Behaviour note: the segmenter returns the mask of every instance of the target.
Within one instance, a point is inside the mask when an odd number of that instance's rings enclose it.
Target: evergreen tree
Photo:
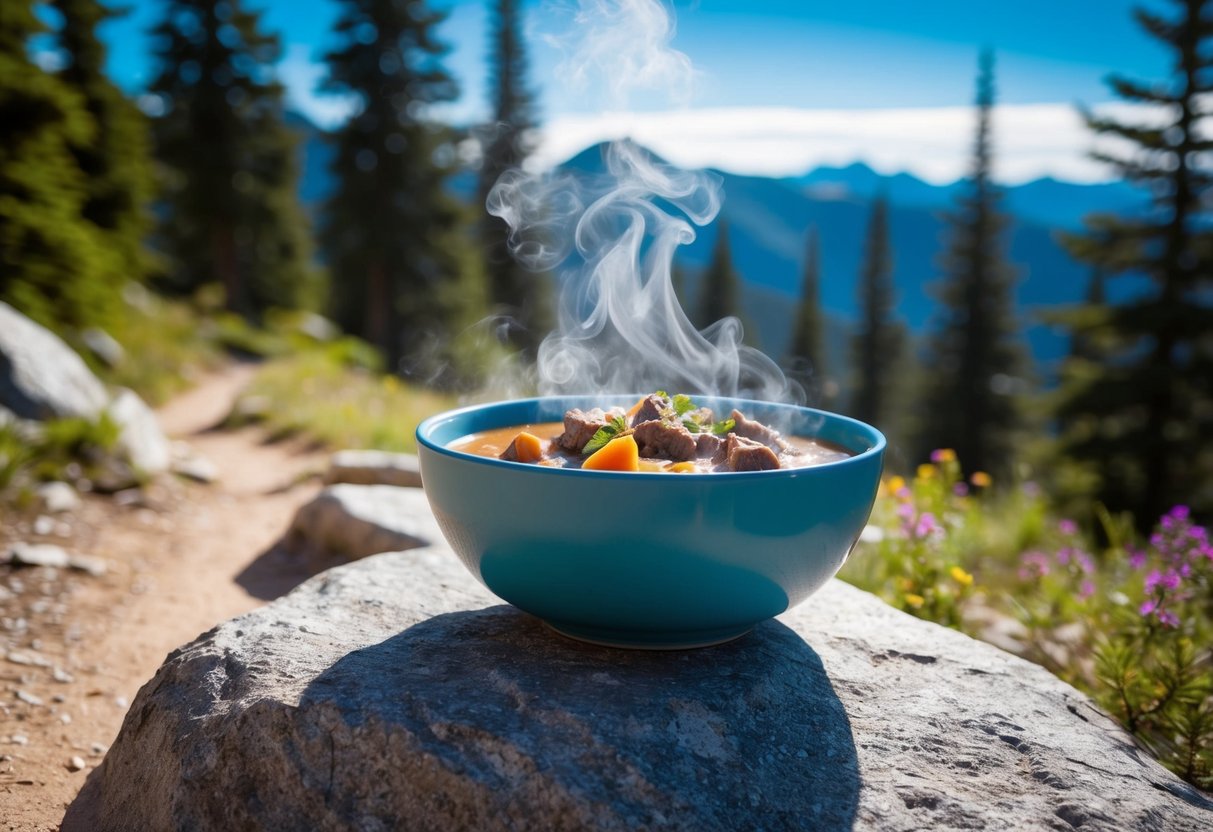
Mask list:
[[[936,295],[941,304],[937,324],[928,343],[926,399],[922,407],[933,415],[921,425],[919,453],[924,455],[933,448],[953,447],[967,469],[1004,473],[1010,471],[1013,434],[1021,425],[1020,409],[1013,393],[1024,364],[1013,301],[1014,269],[1006,262],[1002,243],[1008,220],[999,211],[1000,193],[991,180],[990,114],[994,103],[993,54],[982,52],[977,88],[978,123],[970,178],[954,212],[947,215],[951,240],[941,263],[944,274]]]
[[[713,247],[711,259],[700,283],[698,325],[702,328],[729,316],[740,317],[739,294],[739,279],[732,261],[727,222],[722,217],[717,224],[717,236]]]
[[[284,90],[273,78],[273,67],[282,54],[277,36],[262,31],[259,12],[245,10],[241,0],[167,0],[163,19],[154,29],[157,74],[151,86],[166,110],[153,126],[158,158],[166,170],[163,194],[165,203],[159,237],[171,262],[164,282],[168,288],[187,293],[211,282],[223,286],[227,309],[252,317],[271,306],[288,307],[302,305],[315,290],[306,224],[296,194],[297,178],[296,139],[284,122]]]
[[[490,191],[504,171],[520,167],[525,158],[533,151],[536,122],[534,95],[526,84],[527,60],[521,30],[521,9],[519,0],[494,0],[494,26],[490,46],[492,123],[483,130],[483,156],[478,179],[478,203],[483,209]],[[532,354],[551,326],[550,285],[547,277],[530,272],[515,260],[508,244],[509,229],[505,221],[482,210],[479,226],[482,247],[485,251],[490,300],[500,314],[508,315],[518,324],[510,330],[511,344]]]
[[[805,254],[801,295],[798,305],[786,365],[793,374],[802,377],[812,400],[820,400],[827,392],[827,370],[824,344],[825,332],[820,300],[820,244],[818,230],[815,224],[809,230]]]
[[[68,62],[58,76],[81,96],[95,126],[95,135],[88,141],[73,143],[72,152],[86,179],[87,197],[82,209],[83,216],[100,229],[105,247],[114,253],[115,272],[107,282],[116,288],[129,280],[142,281],[148,267],[144,238],[150,227],[148,207],[152,194],[152,179],[150,138],[145,117],[105,74],[106,49],[96,34],[97,26],[118,14],[95,0],[52,0],[63,19],[57,38]]]
[[[1213,191],[1207,98],[1213,90],[1213,3],[1208,0],[1170,0],[1176,12],[1170,17],[1143,10],[1134,12],[1140,26],[1171,53],[1175,70],[1166,82],[1145,83],[1118,76],[1109,78],[1110,88],[1124,100],[1150,105],[1167,120],[1143,124],[1086,114],[1088,126],[1098,135],[1118,138],[1125,151],[1094,154],[1128,180],[1146,186],[1153,196],[1152,212],[1128,219],[1104,215],[1089,218],[1086,233],[1068,239],[1070,252],[1112,279],[1127,272],[1149,278],[1150,291],[1130,302],[1112,305],[1091,300],[1058,316],[1081,346],[1099,338],[1099,355],[1075,354],[1066,366],[1055,412],[1061,432],[1060,451],[1094,474],[1094,495],[1112,510],[1130,509],[1144,528],[1175,503],[1186,503],[1207,518],[1213,511],[1213,367],[1213,237],[1208,206]]]
[[[338,186],[324,208],[323,248],[333,276],[334,311],[339,323],[383,349],[391,366],[426,373],[414,360],[447,339],[474,302],[473,267],[460,255],[469,247],[458,237],[464,217],[443,187],[451,169],[435,161],[450,138],[445,131],[425,119],[426,107],[455,99],[459,88],[440,62],[448,48],[436,39],[436,29],[447,15],[418,2],[401,3],[390,0],[341,0],[341,12],[336,28],[343,45],[327,55],[329,73],[324,89],[357,97],[359,110],[335,136],[337,151],[332,169]]]
[[[858,299],[861,321],[852,346],[855,375],[851,412],[857,418],[888,431],[895,397],[893,389],[905,340],[904,327],[894,319],[895,295],[893,281],[893,263],[889,239],[888,200],[882,195],[874,199],[867,231],[864,259],[858,284]]]
[[[86,181],[73,156],[72,149],[88,143],[96,132],[80,97],[56,77],[40,69],[27,56],[27,41],[45,28],[36,19],[31,0],[0,0],[0,298],[45,324],[75,326],[98,321],[111,299],[104,277],[114,271],[111,253],[101,244],[96,227],[81,216],[86,199]]]

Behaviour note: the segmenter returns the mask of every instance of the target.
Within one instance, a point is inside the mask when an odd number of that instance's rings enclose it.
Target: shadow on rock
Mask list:
[[[315,552],[305,551],[305,547],[290,545],[283,538],[261,553],[235,576],[234,582],[254,597],[264,600],[273,600],[284,595],[311,577],[327,569],[345,562],[345,559],[328,556]]]
[[[311,726],[295,724],[290,746],[321,744],[293,760],[325,770],[299,773],[302,781],[325,781],[325,810],[313,819],[322,824],[354,823],[358,818],[375,817],[389,824],[405,812],[419,827],[504,828],[523,822],[538,828],[847,829],[853,824],[861,785],[850,723],[816,652],[788,627],[770,620],[735,642],[694,652],[639,652],[596,647],[558,637],[533,618],[507,606],[438,615],[376,645],[347,654],[306,687],[298,710]],[[372,768],[376,777],[373,791],[366,782]]]

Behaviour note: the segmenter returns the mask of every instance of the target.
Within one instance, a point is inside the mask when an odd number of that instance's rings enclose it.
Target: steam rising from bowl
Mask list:
[[[661,161],[629,141],[611,143],[604,151],[604,174],[505,172],[487,197],[487,210],[509,224],[511,247],[518,261],[535,270],[560,273],[556,329],[543,340],[537,355],[537,388],[542,395],[651,391],[656,389],[800,403],[805,395],[766,355],[742,343],[742,324],[731,316],[698,331],[681,307],[671,282],[671,265],[677,247],[694,241],[697,227],[710,223],[721,210],[721,178],[707,171],[684,171]],[[589,72],[600,72],[608,89],[617,95],[662,79],[679,93],[694,75],[688,58],[668,45],[675,29],[666,7],[656,0],[581,0],[577,52],[569,59],[575,80],[583,81]]]

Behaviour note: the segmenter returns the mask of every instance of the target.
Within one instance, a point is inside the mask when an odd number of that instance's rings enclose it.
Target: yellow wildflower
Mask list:
[[[919,465],[917,469],[917,479],[922,480],[928,480],[934,477],[937,468],[931,464],[925,463]]]
[[[896,495],[907,485],[903,477],[899,476],[892,476],[887,482],[887,488],[890,493]]]
[[[975,471],[970,478],[971,483],[975,486],[984,488],[989,487],[992,483],[992,479],[989,474],[983,471]]]
[[[926,600],[920,595],[908,593],[903,597],[908,605],[916,609],[922,607]]]
[[[939,464],[955,462],[957,458],[954,450],[950,448],[937,449],[932,455],[932,461]]]
[[[400,387],[399,382],[396,376],[391,374],[385,374],[382,378],[382,385],[384,389],[390,393],[396,392]]]
[[[972,574],[968,573],[962,568],[958,566],[953,566],[950,570],[950,574],[955,581],[965,587],[972,585],[974,579]]]

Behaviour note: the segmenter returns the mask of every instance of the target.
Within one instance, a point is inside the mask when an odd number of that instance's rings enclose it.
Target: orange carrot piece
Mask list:
[[[513,441],[517,461],[527,463],[536,463],[542,458],[542,440],[528,432],[524,431],[518,434]]]
[[[582,464],[582,468],[590,470],[639,471],[639,455],[638,446],[633,436],[629,434],[611,441],[600,449],[589,456]]]
[[[693,473],[697,471],[695,463],[687,461],[673,463],[668,470],[675,473]]]

